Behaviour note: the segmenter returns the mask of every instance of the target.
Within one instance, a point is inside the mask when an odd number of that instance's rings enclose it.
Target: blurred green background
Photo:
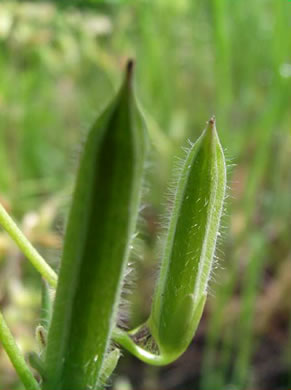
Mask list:
[[[0,201],[16,219],[25,233],[55,268],[58,264],[64,227],[78,155],[87,130],[119,85],[124,64],[129,56],[137,58],[136,89],[148,123],[152,144],[152,151],[148,164],[139,252],[144,260],[136,260],[136,273],[130,298],[133,313],[125,321],[135,325],[148,316],[158,259],[157,250],[160,231],[160,216],[168,207],[166,194],[176,156],[181,158],[188,139],[195,141],[211,114],[216,115],[219,134],[229,160],[229,189],[216,268],[213,273],[206,310],[194,340],[187,352],[175,363],[160,369],[147,366],[125,353],[111,381],[113,390],[201,389],[205,390],[242,389],[270,390],[291,388],[291,51],[291,0],[139,0],[33,2],[1,0],[0,5]],[[40,284],[38,275],[4,232],[0,229],[0,304],[7,321],[24,352],[37,348],[33,331],[39,320]],[[0,390],[22,389],[7,357],[0,345]]]

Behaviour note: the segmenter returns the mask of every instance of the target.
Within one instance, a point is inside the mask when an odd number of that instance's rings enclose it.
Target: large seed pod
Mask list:
[[[131,239],[134,233],[139,204],[146,147],[145,127],[137,106],[132,88],[132,62],[128,64],[125,80],[117,96],[96,122],[88,135],[81,157],[65,239],[58,284],[54,306],[52,320],[48,335],[48,342],[45,359],[45,374],[43,388],[47,390],[68,390],[93,389],[98,388],[105,355],[110,339],[112,329],[115,325],[117,309],[123,277],[128,258]]]

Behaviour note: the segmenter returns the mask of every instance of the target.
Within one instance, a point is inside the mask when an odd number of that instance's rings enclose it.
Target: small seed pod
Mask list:
[[[211,272],[225,193],[226,181],[226,169],[223,151],[217,135],[214,118],[212,118],[201,136],[188,152],[177,186],[173,209],[170,220],[162,259],[160,275],[157,283],[152,305],[152,309],[148,325],[159,348],[160,354],[168,356],[169,360],[173,360],[183,353],[188,346],[192,339],[201,317],[207,293],[207,287]]]
[[[226,185],[226,169],[223,151],[217,135],[214,118],[211,118],[206,129],[198,140],[189,150],[177,184],[173,208],[169,223],[161,265],[161,269],[153,299],[151,314],[147,322],[128,332],[117,328],[113,331],[113,339],[142,361],[154,365],[165,365],[174,361],[186,350],[194,335],[202,314],[207,294],[207,287],[211,272],[222,211]],[[152,335],[150,347],[139,342],[140,338],[144,339]]]

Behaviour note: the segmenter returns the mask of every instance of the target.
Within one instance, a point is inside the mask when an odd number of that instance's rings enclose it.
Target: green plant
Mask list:
[[[0,205],[0,222],[43,277],[53,288],[57,287],[53,306],[46,283],[43,289],[43,317],[36,331],[37,337],[43,349],[40,356],[32,352],[29,357],[30,364],[40,373],[41,385],[36,381],[17,347],[2,315],[0,317],[0,339],[26,389],[62,390],[96,389],[102,387],[115,368],[120,355],[118,348],[111,348],[110,341],[114,341],[145,362],[154,365],[165,365],[177,359],[187,348],[199,323],[205,303],[223,205],[226,180],[226,172],[223,152],[217,135],[214,118],[211,118],[201,136],[189,149],[179,175],[165,240],[160,273],[153,299],[151,313],[147,322],[128,332],[118,328],[116,318],[121,291],[136,225],[140,201],[144,166],[148,144],[145,124],[135,99],[132,83],[133,63],[129,60],[124,81],[117,95],[94,124],[87,137],[81,157],[66,233],[58,280],[55,274],[22,234]]]

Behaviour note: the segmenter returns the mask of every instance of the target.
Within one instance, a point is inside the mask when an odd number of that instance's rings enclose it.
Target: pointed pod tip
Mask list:
[[[207,121],[207,128],[212,131],[210,132],[213,134],[217,133],[216,132],[216,119],[214,115]]]
[[[215,127],[216,121],[216,119],[214,115],[209,119],[208,123],[212,128]]]
[[[130,59],[128,59],[126,66],[126,78],[129,83],[131,83],[135,62],[131,57]]]

